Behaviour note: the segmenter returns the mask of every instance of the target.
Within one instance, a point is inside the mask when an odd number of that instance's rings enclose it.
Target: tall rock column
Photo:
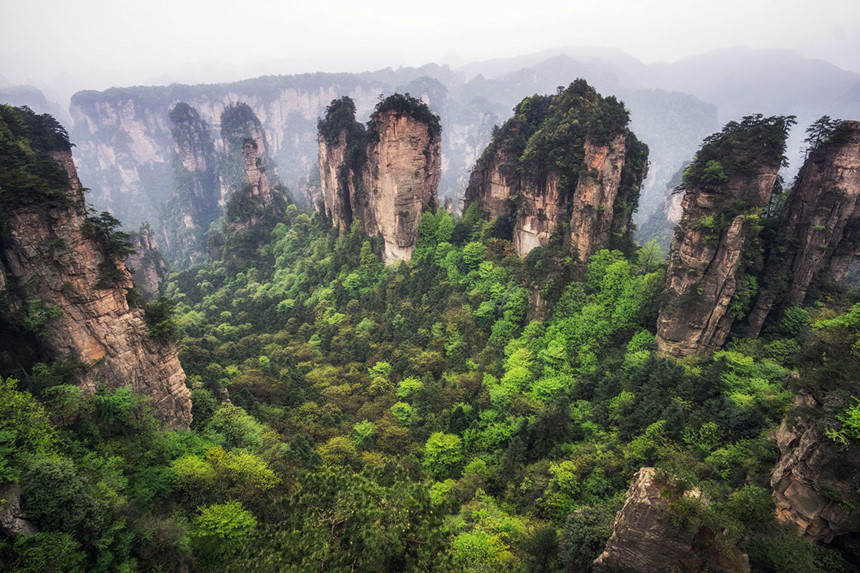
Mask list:
[[[50,118],[34,121],[32,112],[3,108],[0,122],[26,124],[27,130],[19,135],[19,150],[29,148],[20,159],[28,173],[44,179],[37,198],[28,187],[19,186],[20,180],[4,182],[2,218],[8,231],[0,243],[0,276],[4,277],[1,295],[9,316],[15,317],[36,333],[43,353],[48,358],[74,358],[85,367],[79,383],[87,393],[93,393],[102,383],[111,388],[128,386],[151,399],[160,418],[172,427],[187,427],[191,420],[191,402],[175,343],[153,339],[142,309],[129,306],[126,295],[134,283],[123,261],[127,253],[113,228],[119,223],[109,216],[87,217],[82,187],[78,178],[64,130]]]
[[[221,214],[221,200],[218,174],[219,158],[216,152],[208,124],[202,120],[198,112],[187,103],[178,102],[169,114],[174,145],[173,166],[173,193],[163,210],[163,236],[166,253],[179,268],[204,261],[207,255],[206,236],[210,226]]]
[[[583,263],[597,250],[605,248],[632,249],[632,227],[631,216],[638,203],[639,189],[647,171],[648,148],[627,128],[629,116],[623,105],[613,97],[604,98],[583,80],[576,80],[565,90],[553,96],[534,96],[524,99],[514,110],[515,115],[494,133],[493,139],[475,166],[465,196],[466,207],[475,204],[491,219],[508,218],[512,224],[512,240],[517,254],[524,257],[534,248],[545,245],[561,229],[570,229],[565,239]]]
[[[749,116],[740,123],[731,122],[719,133],[708,137],[692,164],[685,173],[684,184],[686,191],[682,205],[684,213],[671,246],[666,286],[667,299],[658,316],[657,348],[660,353],[680,357],[693,355],[702,356],[723,346],[736,314],[729,309],[744,273],[744,249],[757,236],[759,216],[770,201],[782,161],[787,133],[794,118]]]
[[[438,117],[421,101],[407,95],[395,94],[377,104],[366,131],[355,119],[355,106],[347,96],[335,101],[327,108],[326,117],[319,122],[320,173],[325,213],[342,233],[355,221],[360,219],[368,235],[382,237],[384,245],[383,259],[387,264],[410,260],[417,242],[418,228],[423,210],[435,208],[441,172],[441,128]]]
[[[802,303],[812,282],[816,277],[838,281],[845,279],[850,262],[857,256],[860,237],[860,121],[844,121],[837,124],[829,135],[821,141],[809,155],[799,173],[782,212],[774,245],[771,249],[764,273],[763,290],[750,314],[748,335],[757,336],[772,308],[780,314],[788,307]]]
[[[372,234],[380,234],[384,242],[383,260],[387,263],[409,260],[417,243],[418,228],[423,210],[436,204],[438,186],[441,174],[441,139],[428,122],[394,109],[384,110],[374,113],[371,142],[368,147],[364,190],[366,205],[359,203],[362,219],[375,221],[375,230],[367,229]]]

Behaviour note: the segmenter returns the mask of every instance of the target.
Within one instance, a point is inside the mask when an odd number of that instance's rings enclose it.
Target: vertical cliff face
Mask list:
[[[171,132],[174,143],[172,195],[165,207],[163,217],[163,236],[167,254],[179,266],[200,262],[206,258],[206,234],[210,226],[221,214],[221,200],[218,174],[219,160],[209,127],[196,110],[186,103],[180,102],[170,112]]]
[[[173,427],[187,427],[191,419],[191,402],[175,344],[161,342],[152,338],[142,309],[129,306],[126,295],[132,286],[131,276],[123,262],[128,250],[113,230],[117,222],[108,216],[90,217],[86,215],[82,188],[75,169],[65,132],[49,118],[36,121],[25,112],[4,108],[2,119],[18,138],[20,159],[29,175],[42,176],[43,183],[36,194],[26,185],[27,179],[3,180],[3,217],[7,231],[0,242],[0,276],[4,276],[2,296],[5,311],[1,330],[14,328],[7,320],[17,321],[36,334],[42,355],[54,358],[72,357],[87,367],[79,382],[86,392],[94,392],[101,383],[113,388],[128,385],[152,400],[160,417]],[[3,153],[10,151],[4,140]]]
[[[599,573],[619,571],[649,573],[656,571],[677,572],[746,572],[750,570],[747,556],[735,548],[722,546],[717,539],[717,534],[706,527],[693,523],[685,524],[671,504],[674,498],[685,497],[696,500],[706,505],[707,501],[699,490],[674,492],[667,498],[662,493],[672,489],[670,484],[660,481],[654,468],[642,468],[635,474],[622,508],[618,513],[613,528],[613,533],[608,541],[604,551],[594,562],[593,571]]]
[[[145,300],[151,301],[158,298],[160,286],[167,276],[169,272],[167,264],[158,249],[152,228],[148,225],[143,225],[139,230],[130,234],[131,247],[134,252],[130,254],[126,262],[128,267],[132,270],[134,282],[139,288]]]
[[[367,134],[364,126],[356,121],[356,106],[352,99],[346,96],[333,101],[326,109],[325,117],[318,122],[319,163],[322,210],[336,228],[342,233],[348,230],[353,220],[353,204],[357,195],[356,180],[361,187],[362,171],[367,159]]]
[[[335,74],[270,77],[229,84],[120,88],[100,92],[86,91],[74,95],[70,110],[75,122],[74,136],[78,146],[75,152],[82,174],[92,187],[91,198],[100,209],[108,209],[121,219],[126,227],[135,228],[144,221],[155,222],[171,192],[172,156],[174,145],[168,113],[179,101],[189,104],[210,127],[217,151],[223,151],[218,136],[220,116],[224,109],[239,102],[246,102],[260,119],[268,145],[266,152],[278,165],[282,176],[292,189],[306,188],[310,173],[316,172],[316,120],[331,100],[341,94],[349,94],[364,115],[371,111],[379,93],[389,88],[383,83],[367,81],[360,77]]]
[[[369,235],[382,237],[384,243],[383,260],[388,264],[410,259],[417,242],[418,228],[423,210],[435,207],[441,171],[441,145],[439,120],[423,102],[407,95],[396,94],[377,104],[366,131],[354,119],[355,108],[348,97],[333,101],[327,110],[326,118],[319,122],[320,174],[325,213],[342,233],[356,220],[360,220]]]
[[[835,126],[809,155],[798,175],[779,220],[778,231],[764,271],[763,290],[750,314],[748,334],[756,337],[772,308],[779,315],[788,307],[802,303],[814,279],[844,281],[851,261],[858,255],[860,238],[860,121],[844,121]]]
[[[841,444],[826,437],[824,425],[819,421],[801,418],[793,421],[785,420],[773,436],[779,449],[780,457],[771,474],[771,484],[774,493],[778,519],[794,524],[803,535],[813,541],[831,543],[836,537],[860,531],[860,474],[856,465],[860,457],[860,445],[853,439]],[[822,407],[811,395],[800,395],[795,398],[795,406],[821,411]]]
[[[368,147],[364,181],[364,197],[357,201],[357,215],[368,223],[375,222],[375,234],[380,234],[384,242],[383,260],[387,263],[409,260],[417,243],[418,229],[423,209],[435,206],[441,170],[441,143],[438,133],[434,133],[432,124],[410,113],[394,109],[378,109],[372,119],[373,126],[370,131],[371,142]]]
[[[757,237],[759,216],[770,201],[781,163],[788,129],[793,122],[790,118],[780,117],[763,118],[756,116],[746,118],[740,123],[731,122],[721,132],[708,138],[685,174],[684,186],[686,191],[682,204],[684,213],[671,246],[666,288],[667,300],[658,316],[657,346],[659,352],[676,356],[703,355],[720,348],[725,341],[733,321],[744,312],[743,301],[733,298],[744,281],[743,256],[752,256],[749,248]]]
[[[552,235],[564,228],[566,232],[565,239],[583,262],[595,251],[602,248],[630,248],[632,244],[632,214],[637,205],[639,189],[646,173],[648,149],[627,128],[629,117],[623,106],[613,98],[603,98],[582,80],[578,80],[556,96],[535,96],[525,99],[514,109],[515,115],[499,129],[474,169],[466,193],[466,206],[477,203],[481,211],[492,219],[509,218],[513,224],[512,241],[518,254],[523,257],[536,247],[546,245]]]
[[[224,252],[229,260],[238,262],[249,259],[258,248],[268,241],[270,232],[283,217],[287,204],[282,188],[278,185],[270,183],[269,173],[272,163],[265,153],[266,139],[259,120],[247,105],[240,104],[223,111],[221,122],[225,154],[221,172],[222,194],[227,198],[224,229]],[[276,182],[278,175],[272,174]]]

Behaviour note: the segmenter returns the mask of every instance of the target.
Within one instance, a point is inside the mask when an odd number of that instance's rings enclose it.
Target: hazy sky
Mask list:
[[[170,81],[219,81],[269,73],[293,73],[309,71],[354,71],[435,61],[452,63],[517,55],[563,46],[599,46],[620,48],[645,61],[671,61],[715,48],[739,45],[788,48],[860,73],[860,0],[493,0],[365,0],[256,0],[0,0],[0,74],[11,82],[52,86],[59,91]]]

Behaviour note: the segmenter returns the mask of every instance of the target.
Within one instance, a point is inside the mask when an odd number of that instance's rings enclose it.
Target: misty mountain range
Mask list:
[[[661,208],[671,176],[695,153],[702,139],[728,122],[753,113],[795,115],[799,119],[789,142],[790,176],[797,165],[805,127],[822,115],[846,119],[860,118],[860,75],[819,60],[806,59],[791,51],[736,48],[716,50],[670,63],[645,64],[617,49],[563,48],[517,57],[469,63],[454,69],[436,64],[353,74],[325,73],[264,77],[232,83],[185,86],[115,88],[101,92],[85,91],[73,95],[69,113],[59,105],[49,102],[38,89],[0,83],[0,101],[54,114],[69,126],[82,179],[91,187],[90,198],[97,208],[112,210],[128,228],[147,220],[157,227],[159,208],[169,197],[172,150],[168,112],[180,100],[197,107],[216,135],[219,112],[229,104],[245,100],[260,117],[281,177],[298,202],[306,204],[318,177],[317,166],[316,122],[332,99],[345,95],[355,98],[360,120],[366,120],[379,95],[405,91],[422,98],[441,116],[443,129],[443,176],[439,191],[441,201],[449,197],[457,207],[474,163],[489,141],[493,126],[505,122],[515,104],[528,95],[552,93],[581,76],[605,95],[616,95],[631,110],[631,129],[651,147],[651,167],[642,194],[638,220]]]

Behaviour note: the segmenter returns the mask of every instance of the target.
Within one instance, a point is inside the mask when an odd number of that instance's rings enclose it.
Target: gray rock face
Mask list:
[[[794,524],[803,535],[811,540],[829,543],[839,536],[860,531],[860,496],[858,492],[860,481],[856,466],[860,449],[855,443],[839,444],[825,437],[822,428],[808,420],[800,419],[791,424],[785,420],[773,436],[780,450],[780,458],[771,474],[771,484],[776,500],[777,516],[780,520]],[[803,395],[796,398],[794,406],[819,407],[813,396]]]
[[[813,280],[817,278],[839,282],[845,279],[850,265],[860,251],[860,121],[845,121],[840,124],[830,139],[812,152],[801,169],[781,215],[777,240],[764,271],[763,290],[750,314],[747,334],[756,337],[772,309],[778,316],[787,308],[802,303]]]
[[[161,255],[156,244],[153,230],[148,226],[143,226],[140,230],[130,234],[131,245],[135,252],[129,256],[126,262],[132,271],[135,284],[139,287],[145,300],[151,301],[158,298],[160,286],[167,276],[169,271],[167,264]]]
[[[21,493],[20,486],[16,483],[8,483],[0,486],[0,533],[7,537],[13,537],[31,535],[37,532],[35,526],[22,514],[20,497]]]
[[[569,89],[555,96],[536,96],[523,100],[516,115],[494,134],[494,138],[475,166],[465,193],[465,207],[476,204],[479,210],[493,220],[505,217],[513,224],[512,241],[518,255],[524,257],[535,248],[546,245],[554,234],[562,228],[570,229],[564,238],[584,263],[594,251],[606,248],[625,248],[630,243],[632,232],[631,216],[637,204],[640,188],[647,171],[648,150],[627,127],[627,119],[610,118],[611,105],[584,82],[577,80]],[[541,159],[533,166],[528,158],[542,153],[560,158],[548,165]],[[605,113],[604,123],[594,121],[594,113]],[[532,107],[542,110],[532,112]]]
[[[441,171],[441,141],[428,124],[408,113],[390,110],[375,113],[371,131],[368,135],[365,152],[366,159],[360,169],[351,167],[346,156],[349,143],[345,129],[334,142],[327,142],[323,134],[318,134],[321,187],[325,213],[342,233],[348,230],[354,220],[360,220],[369,236],[381,236],[384,242],[383,260],[387,264],[410,260],[417,243],[418,228],[423,210],[436,203]]]
[[[8,290],[18,312],[26,314],[26,307],[37,301],[54,312],[44,320],[42,344],[56,357],[72,356],[88,368],[79,381],[85,392],[92,393],[103,383],[112,388],[128,386],[151,399],[159,417],[172,427],[188,427],[191,420],[190,392],[185,385],[185,374],[179,362],[176,344],[154,341],[145,320],[143,309],[130,307],[125,294],[133,285],[131,275],[122,260],[110,259],[100,241],[82,232],[86,221],[83,192],[69,151],[54,153],[54,159],[66,170],[71,186],[66,190],[71,207],[49,207],[38,204],[17,205],[5,213],[9,226],[9,239],[4,245],[0,265],[5,285],[13,278],[19,287],[16,291]],[[105,271],[109,272],[111,279],[105,282]]]
[[[746,555],[736,550],[725,555],[714,545],[714,533],[704,527],[696,531],[676,525],[676,516],[670,505],[670,501],[659,493],[668,485],[657,480],[654,468],[642,468],[635,474],[623,507],[617,514],[612,535],[608,541],[604,551],[594,562],[593,571],[597,573],[622,572],[630,573],[677,572],[746,572],[750,570]],[[694,489],[682,495],[707,503],[699,490]]]
[[[770,201],[780,168],[787,127],[785,119],[769,118],[746,126],[742,125],[718,135],[703,147],[690,170],[697,174],[693,181],[685,182],[685,193],[682,203],[684,213],[671,246],[666,286],[667,301],[660,311],[657,324],[657,348],[660,353],[678,357],[707,355],[723,346],[737,313],[729,311],[735,295],[744,279],[742,260],[745,248],[758,236],[758,218]]]
[[[169,113],[173,143],[173,173],[172,194],[162,211],[162,235],[167,255],[180,266],[202,262],[206,259],[206,234],[210,226],[222,213],[222,201],[219,177],[220,156],[216,152],[209,125],[202,119],[197,111],[185,102],[179,102]]]

